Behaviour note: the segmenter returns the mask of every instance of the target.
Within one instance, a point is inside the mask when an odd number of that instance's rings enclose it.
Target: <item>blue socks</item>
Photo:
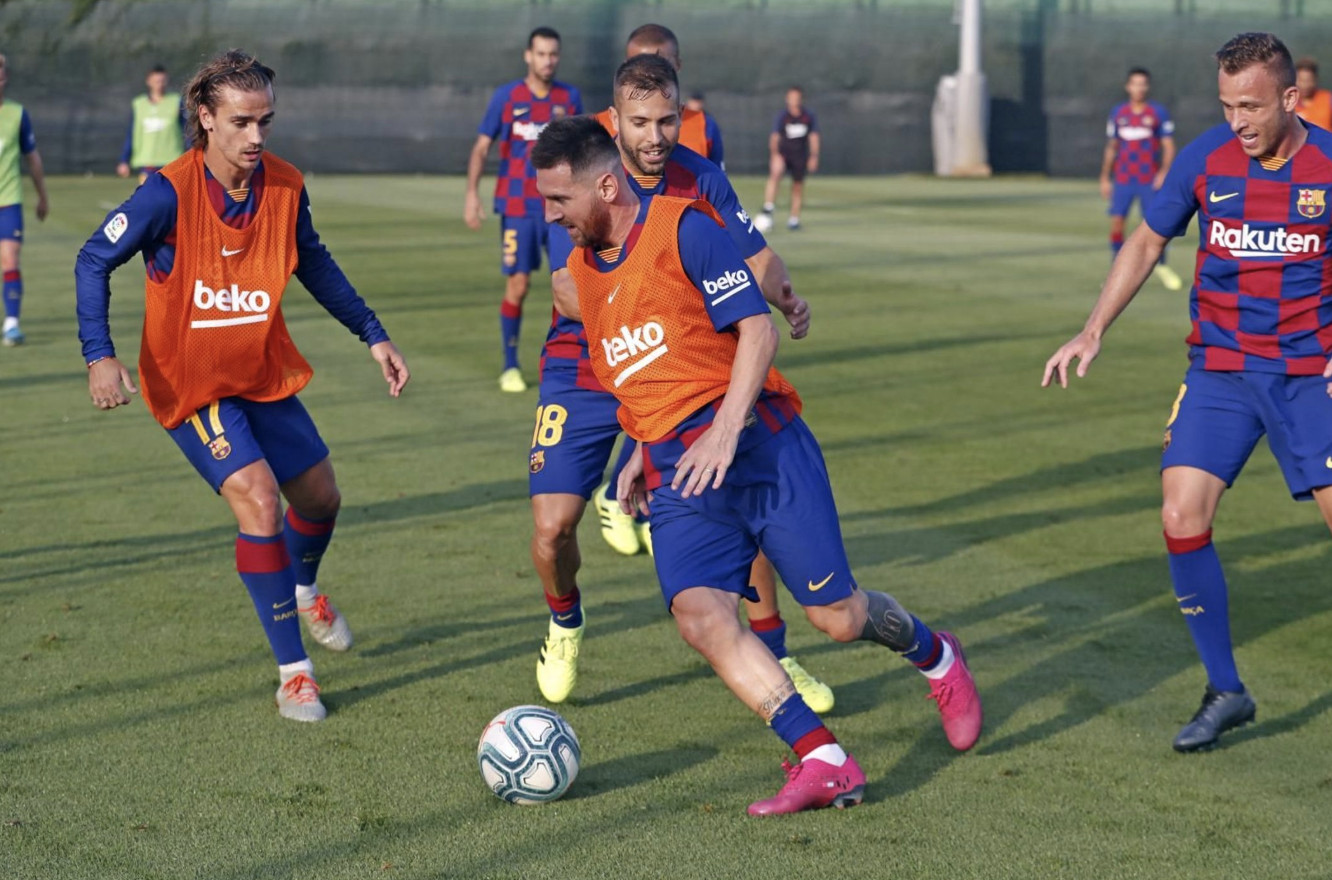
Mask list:
[[[1176,598],[1212,687],[1222,692],[1238,692],[1244,689],[1237,670],[1233,652],[1229,623],[1227,586],[1218,556],[1212,542],[1212,533],[1209,529],[1205,534],[1188,538],[1174,538],[1167,534],[1165,539],[1169,553],[1169,565]]]
[[[518,346],[521,324],[521,306],[513,305],[506,301],[502,301],[500,312],[500,319],[504,360],[504,369],[518,368]]]
[[[289,556],[296,584],[310,586],[316,583],[318,569],[325,551],[331,540],[337,516],[322,520],[313,520],[304,518],[292,508],[288,507],[284,523],[283,540]]]
[[[3,294],[5,317],[17,320],[20,316],[22,296],[22,282],[20,270],[12,270],[3,273]]]
[[[250,594],[274,655],[279,666],[306,660],[308,656],[303,646],[296,605],[295,578],[287,551],[281,536],[261,537],[239,533],[236,540],[236,562],[238,573]]]

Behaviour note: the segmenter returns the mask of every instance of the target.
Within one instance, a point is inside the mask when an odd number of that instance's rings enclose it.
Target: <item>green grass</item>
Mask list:
[[[230,518],[141,405],[102,414],[89,405],[73,319],[72,257],[126,185],[103,179],[54,179],[49,222],[31,222],[24,257],[27,346],[0,355],[0,878],[728,878],[733,877],[1172,878],[1326,877],[1332,794],[1327,533],[1312,507],[1291,504],[1271,458],[1261,449],[1223,507],[1216,536],[1231,579],[1239,665],[1260,703],[1259,721],[1207,756],[1176,756],[1168,742],[1196,707],[1204,681],[1170,593],[1159,526],[1156,470],[1161,430],[1185,365],[1186,300],[1150,284],[1113,332],[1089,377],[1065,392],[1037,388],[1044,358],[1080,325],[1107,266],[1103,207],[1090,182],[813,179],[802,233],[771,235],[815,313],[811,338],[784,345],[778,361],[806,397],[806,417],[825,447],[857,576],[965,639],[987,704],[987,733],[972,754],[951,752],[920,678],[880,648],[828,644],[785,602],[793,651],[838,691],[831,727],[856,753],[872,782],[863,807],[761,821],[746,818],[745,804],[776,789],[781,746],[680,641],[661,605],[649,560],[619,558],[585,525],[583,587],[590,623],[577,698],[562,710],[582,739],[585,767],[566,800],[536,809],[503,805],[480,782],[473,751],[483,724],[501,708],[537,699],[533,670],[546,613],[529,559],[525,467],[535,395],[498,394],[496,227],[472,235],[463,227],[458,179],[315,177],[309,182],[321,233],[407,355],[415,376],[403,399],[391,401],[364,349],[295,286],[286,303],[293,334],[318,373],[303,397],[331,446],[346,504],[321,580],[353,623],[359,643],[348,656],[316,655],[331,717],[315,727],[281,721],[271,707],[276,675],[232,563]],[[127,361],[135,357],[143,272],[133,263],[117,273],[112,326]],[[524,364],[534,374],[548,294],[539,281],[527,313]],[[760,182],[745,179],[741,196],[755,205]],[[1184,275],[1191,257],[1181,245],[1172,260]]]

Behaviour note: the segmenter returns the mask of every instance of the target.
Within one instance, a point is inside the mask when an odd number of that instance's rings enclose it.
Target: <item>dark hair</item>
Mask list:
[[[626,46],[630,43],[637,43],[647,46],[657,47],[671,45],[678,55],[679,45],[677,37],[670,29],[662,25],[650,23],[635,28],[629,35],[626,41]]]
[[[1144,67],[1139,66],[1130,68],[1126,76],[1126,81],[1138,75],[1146,77],[1150,82],[1151,78],[1151,74],[1149,70]]]
[[[1273,34],[1260,32],[1239,33],[1214,53],[1221,71],[1232,76],[1256,64],[1265,65],[1275,76],[1282,91],[1293,86],[1295,81],[1295,72],[1291,54],[1282,41]]]
[[[533,167],[539,170],[548,170],[567,163],[573,175],[577,176],[590,169],[613,168],[620,162],[619,150],[609,133],[593,116],[574,116],[555,120],[546,125],[528,155]]]
[[[1316,77],[1318,74],[1318,63],[1314,58],[1306,56],[1295,62],[1295,69],[1297,72],[1302,70],[1312,72]]]
[[[530,34],[527,43],[527,48],[532,49],[535,39],[540,38],[552,39],[560,43],[561,38],[558,32],[553,28],[546,26],[541,26],[534,29]]]
[[[660,55],[652,54],[639,54],[625,61],[618,67],[613,82],[614,96],[617,100],[623,90],[627,90],[630,99],[641,100],[657,91],[669,98],[679,96],[679,87],[678,76],[673,65]]]
[[[271,88],[276,73],[252,56],[239,49],[231,49],[214,57],[196,72],[185,91],[188,130],[187,135],[197,148],[207,147],[208,135],[199,118],[198,111],[200,107],[207,107],[212,113],[216,110],[223,88],[230,88],[243,92],[263,91]]]
[[[168,71],[165,65],[161,63],[155,63],[149,71],[150,74],[155,74],[159,73],[166,74]]]

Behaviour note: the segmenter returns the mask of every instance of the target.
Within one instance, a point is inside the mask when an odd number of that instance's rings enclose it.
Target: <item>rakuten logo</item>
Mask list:
[[[705,280],[703,285],[705,294],[710,297],[718,297],[710,302],[711,306],[715,306],[739,292],[751,286],[751,278],[745,270],[728,271],[724,275],[714,280]]]
[[[1289,255],[1320,253],[1323,249],[1322,237],[1315,233],[1302,234],[1289,232],[1281,227],[1269,230],[1258,230],[1245,223],[1238,229],[1228,227],[1219,220],[1212,219],[1209,229],[1209,244],[1229,250],[1233,257],[1283,257]]]
[[[664,330],[658,322],[649,322],[632,330],[626,326],[621,326],[619,335],[601,340],[608,366],[613,368],[630,359],[638,357],[636,361],[628,366],[614,378],[614,386],[618,387],[630,376],[668,352],[668,348],[664,342]]]
[[[512,128],[513,136],[528,141],[536,141],[545,127],[545,123],[525,122],[514,122]]]
[[[200,280],[196,280],[193,296],[194,307],[202,311],[213,311],[237,313],[245,313],[240,317],[217,319],[196,320],[191,322],[191,328],[221,327],[268,321],[268,311],[272,302],[270,294],[262,290],[250,291],[240,290],[237,284],[215,290],[207,286]]]

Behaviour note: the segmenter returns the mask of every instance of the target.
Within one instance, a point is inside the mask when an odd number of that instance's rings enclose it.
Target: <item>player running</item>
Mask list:
[[[605,529],[624,524],[628,542],[621,552],[637,552],[639,539],[632,518],[621,511],[612,494],[597,488],[620,427],[615,399],[599,382],[589,360],[588,343],[581,324],[557,313],[545,346],[537,421],[529,461],[529,481],[535,524],[532,554],[552,616],[536,670],[542,694],[553,703],[565,700],[575,686],[584,627],[581,598],[575,579],[581,562],[575,531],[592,492]],[[724,217],[727,232],[746,262],[745,286],[757,279],[762,294],[787,315],[794,339],[806,335],[809,321],[809,308],[791,289],[785,266],[751,224],[721,169],[678,144],[679,88],[673,65],[664,57],[646,53],[632,56],[616,71],[614,111],[619,130],[618,145],[630,187],[644,203],[661,194],[705,199]],[[787,654],[786,627],[777,605],[775,575],[766,558],[755,561],[750,581],[758,590],[754,601],[746,604],[751,626],[785,668],[811,707],[826,714],[834,706],[834,693]],[[551,258],[566,261],[573,245],[563,226],[551,225]],[[557,301],[575,302],[569,270],[561,268],[551,278]],[[633,453],[633,444],[625,443],[616,474]],[[645,522],[640,533],[646,538],[649,533]]]
[[[777,192],[782,176],[789,173],[792,179],[791,202],[787,226],[792,231],[800,229],[804,182],[807,174],[817,172],[822,144],[816,116],[803,103],[803,89],[799,86],[793,86],[787,90],[784,109],[777,116],[769,138],[769,175],[765,185],[762,226],[767,230],[772,227]]]
[[[501,270],[507,282],[499,313],[504,365],[499,380],[501,392],[521,392],[528,389],[517,358],[523,305],[530,288],[530,274],[541,267],[541,249],[548,246],[546,225],[542,217],[542,205],[527,156],[531,144],[549,121],[584,112],[579,89],[554,79],[560,59],[561,40],[557,30],[541,26],[531,32],[523,57],[528,69],[525,77],[499,87],[491,98],[469,158],[463,219],[472,230],[480,229],[483,218],[478,186],[491,144],[499,140],[500,167],[496,182],[494,212],[501,217]]]
[[[147,269],[145,320],[138,367],[145,403],[199,473],[228,504],[237,521],[236,566],[256,608],[279,667],[278,709],[283,718],[319,722],[326,714],[297,620],[304,620],[313,638],[326,648],[343,652],[353,644],[347,622],[316,586],[318,567],[332,535],[341,500],[326,446],[296,395],[309,381],[313,371],[291,342],[279,304],[293,273],[329,312],[368,345],[395,398],[409,380],[408,367],[380,324],[319,241],[300,171],[263,149],[274,116],[273,71],[235,49],[216,57],[199,70],[186,91],[192,149],[148,179],[82,247],[76,266],[79,329],[93,403],[102,410],[125,405],[138,388],[115,354],[108,323],[111,272],[141,252]],[[284,519],[281,498],[289,503]]]
[[[0,340],[5,346],[22,345],[26,338],[19,324],[23,291],[19,258],[23,239],[22,188],[19,163],[20,155],[27,157],[29,172],[38,196],[35,213],[39,221],[44,221],[48,213],[48,202],[44,178],[44,168],[29,115],[21,104],[5,98],[5,88],[7,84],[7,64],[5,56],[0,55],[0,270],[3,274],[3,295],[5,314]]]
[[[145,82],[148,91],[132,100],[130,123],[117,171],[119,177],[128,178],[133,170],[137,171],[140,185],[151,174],[181,155],[185,148],[184,137],[185,119],[183,98],[179,93],[167,91],[168,73],[163,65],[157,64],[148,73]]]
[[[1191,302],[1190,364],[1166,424],[1162,461],[1163,523],[1174,592],[1209,680],[1199,710],[1175,737],[1173,747],[1182,753],[1212,747],[1222,733],[1255,719],[1255,703],[1238,675],[1231,643],[1226,582],[1211,535],[1218,504],[1264,433],[1296,500],[1315,499],[1326,522],[1332,527],[1332,368],[1332,270],[1327,249],[1332,220],[1327,201],[1332,184],[1332,134],[1298,120],[1295,72],[1287,47],[1271,33],[1243,33],[1217,51],[1219,97],[1227,120],[1185,146],[1141,224],[1118,255],[1084,329],[1046,362],[1042,385],[1056,380],[1066,388],[1070,363],[1078,359],[1077,375],[1082,377],[1099,353],[1103,335],[1139,291],[1170,238],[1184,234],[1197,212],[1200,237]]]
[[[1118,254],[1123,245],[1125,219],[1136,199],[1144,216],[1166,177],[1176,152],[1173,136],[1174,124],[1165,108],[1158,103],[1148,100],[1151,82],[1150,74],[1144,67],[1130,69],[1125,86],[1129,100],[1113,108],[1107,122],[1107,137],[1100,178],[1100,194],[1109,201],[1111,257]],[[1153,271],[1168,291],[1182,290],[1183,281],[1166,263],[1165,251]]]
[[[829,806],[852,807],[862,799],[866,776],[796,691],[789,677],[759,638],[739,623],[736,610],[741,595],[751,594],[749,568],[760,548],[769,555],[814,625],[839,641],[871,640],[901,653],[928,677],[950,744],[963,751],[976,743],[983,719],[980,700],[956,638],[932,631],[886,593],[860,591],[851,575],[821,449],[799,416],[801,401],[795,390],[772,366],[778,339],[766,302],[747,278],[748,268],[714,207],[701,200],[663,195],[643,202],[628,182],[620,152],[604,129],[589,118],[555,122],[544,131],[532,153],[548,218],[565,226],[578,247],[567,262],[577,289],[577,307],[593,349],[592,370],[621,403],[620,418],[639,449],[618,483],[620,503],[645,508],[645,492],[651,492],[656,566],[664,599],[685,641],[702,654],[730,689],[795,751],[798,760],[777,796],[750,804],[750,814],[767,815]]]

